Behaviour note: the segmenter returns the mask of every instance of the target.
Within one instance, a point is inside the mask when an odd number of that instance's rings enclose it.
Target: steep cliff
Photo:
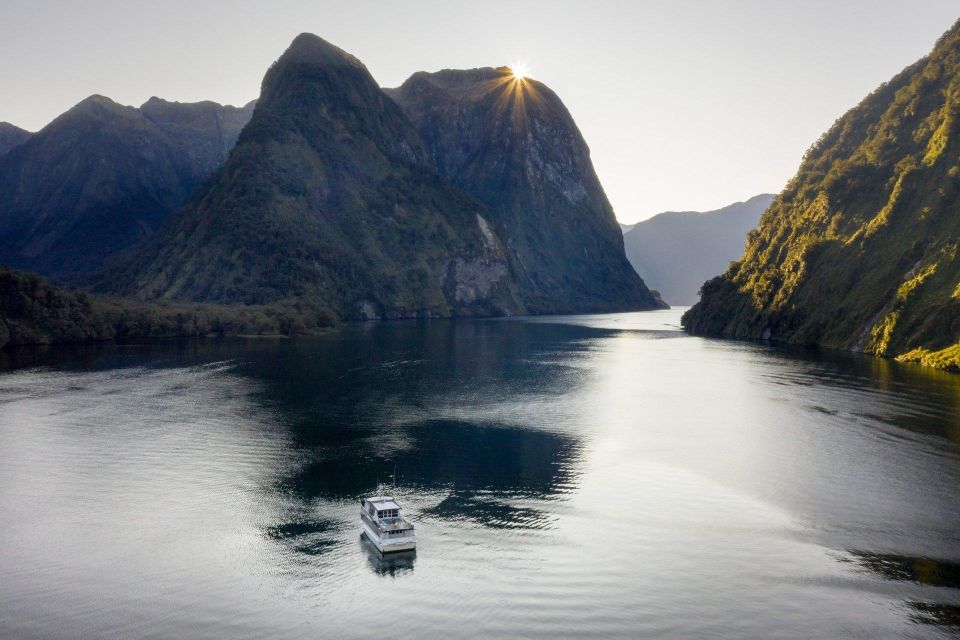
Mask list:
[[[388,91],[416,125],[438,173],[483,202],[490,213],[490,228],[504,241],[510,266],[527,307],[531,312],[572,312],[644,309],[666,306],[649,291],[624,257],[622,233],[593,168],[587,146],[567,109],[553,91],[535,79],[515,77],[507,67],[415,73],[401,87]]]

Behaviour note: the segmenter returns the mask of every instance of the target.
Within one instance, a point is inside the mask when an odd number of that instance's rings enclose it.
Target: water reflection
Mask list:
[[[375,324],[304,340],[197,340],[0,353],[0,464],[0,636],[63,638],[83,623],[83,637],[361,637],[374,607],[411,637],[942,637],[956,626],[959,590],[960,379],[860,356],[693,339],[666,327],[660,312],[577,318]],[[418,552],[383,556],[360,535],[357,502],[397,468],[399,501],[418,528]]]
[[[413,573],[417,555],[416,550],[394,552],[383,554],[366,538],[365,534],[360,534],[359,543],[362,547],[368,565],[374,573],[381,576],[398,577]]]
[[[960,631],[960,605],[922,602],[915,602],[911,601],[906,603],[910,610],[910,617],[912,621],[923,624],[927,624],[951,628]]]
[[[280,488],[307,502],[320,497],[327,499],[357,498],[375,487],[377,479],[387,480],[396,466],[400,484],[414,489],[466,491],[484,490],[511,497],[543,497],[568,491],[576,476],[575,466],[581,446],[572,438],[545,432],[495,425],[436,420],[408,425],[382,427],[385,439],[400,438],[404,441],[404,448],[381,453],[379,433],[368,436],[363,429],[347,450],[328,448],[315,452],[316,459],[308,463]]]
[[[275,524],[266,528],[266,534],[268,538],[290,546],[296,552],[311,555],[320,555],[338,544],[339,525],[333,521],[302,520]]]
[[[434,507],[421,511],[421,514],[430,518],[440,518],[450,520],[468,520],[495,529],[543,529],[551,527],[556,518],[543,510],[528,507],[514,506],[501,499],[483,497],[466,493],[458,493],[447,497]]]
[[[914,582],[922,585],[960,589],[960,563],[951,561],[924,557],[915,557],[884,553],[873,553],[861,551],[851,551],[849,560],[861,568],[889,580]]]
[[[918,557],[886,553],[877,553],[861,551],[850,551],[848,557],[841,558],[841,562],[851,562],[860,570],[893,582],[907,582],[923,587],[922,592],[927,594],[928,600],[915,599],[916,593],[906,597],[904,604],[909,611],[909,617],[913,622],[946,627],[960,627],[960,604],[956,603],[956,590],[960,589],[960,562],[926,557]],[[944,602],[944,600],[954,600],[954,602]]]

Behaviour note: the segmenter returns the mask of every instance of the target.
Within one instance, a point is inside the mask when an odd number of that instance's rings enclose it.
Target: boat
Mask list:
[[[395,498],[391,495],[385,495],[378,488],[378,495],[361,499],[361,522],[364,534],[381,553],[386,553],[412,550],[416,548],[416,536],[414,524],[408,520],[402,515],[400,506]]]

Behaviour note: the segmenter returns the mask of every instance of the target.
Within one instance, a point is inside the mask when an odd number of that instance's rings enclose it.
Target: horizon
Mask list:
[[[763,193],[779,193],[798,167],[804,151],[841,116],[882,83],[929,52],[937,38],[953,24],[960,13],[952,2],[929,2],[918,9],[887,2],[808,3],[802,8],[751,1],[720,7],[700,2],[627,4],[607,1],[599,12],[567,3],[557,9],[538,2],[520,6],[494,3],[502,11],[429,2],[412,9],[372,5],[347,8],[296,1],[280,5],[212,3],[199,8],[173,2],[165,11],[144,3],[99,2],[93,10],[61,2],[11,3],[0,10],[0,56],[26,61],[0,78],[0,120],[34,132],[91,94],[101,94],[121,104],[139,106],[152,96],[179,102],[211,101],[240,106],[257,97],[264,72],[299,32],[312,32],[361,59],[381,87],[397,87],[414,72],[456,68],[516,66],[554,90],[566,104],[591,150],[591,158],[619,222],[630,225],[668,211],[712,211]],[[539,31],[525,27],[537,20],[544,25]],[[808,47],[812,33],[819,39],[815,50]],[[508,7],[512,20],[501,19]],[[593,23],[589,34],[580,26]]]

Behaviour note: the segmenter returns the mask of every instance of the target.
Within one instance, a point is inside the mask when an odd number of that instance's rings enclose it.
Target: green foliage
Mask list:
[[[329,310],[300,301],[286,301],[270,306],[234,306],[203,304],[146,303],[121,299],[103,298],[67,291],[49,284],[37,276],[0,267],[0,347],[21,345],[184,336],[231,335],[295,335],[313,333],[333,326],[335,319]]]
[[[937,352],[960,339],[960,301],[955,294],[960,277],[957,249],[960,238],[960,121],[960,22],[940,39],[931,54],[883,85],[836,122],[807,153],[798,172],[762,218],[756,231],[750,234],[743,259],[730,267],[720,280],[705,284],[702,300],[683,317],[689,331],[760,338],[765,335],[781,341],[860,350],[886,355],[902,354],[920,348]]]
[[[896,357],[896,361],[914,363],[942,370],[960,373],[960,343],[940,350],[933,351],[920,347]]]

